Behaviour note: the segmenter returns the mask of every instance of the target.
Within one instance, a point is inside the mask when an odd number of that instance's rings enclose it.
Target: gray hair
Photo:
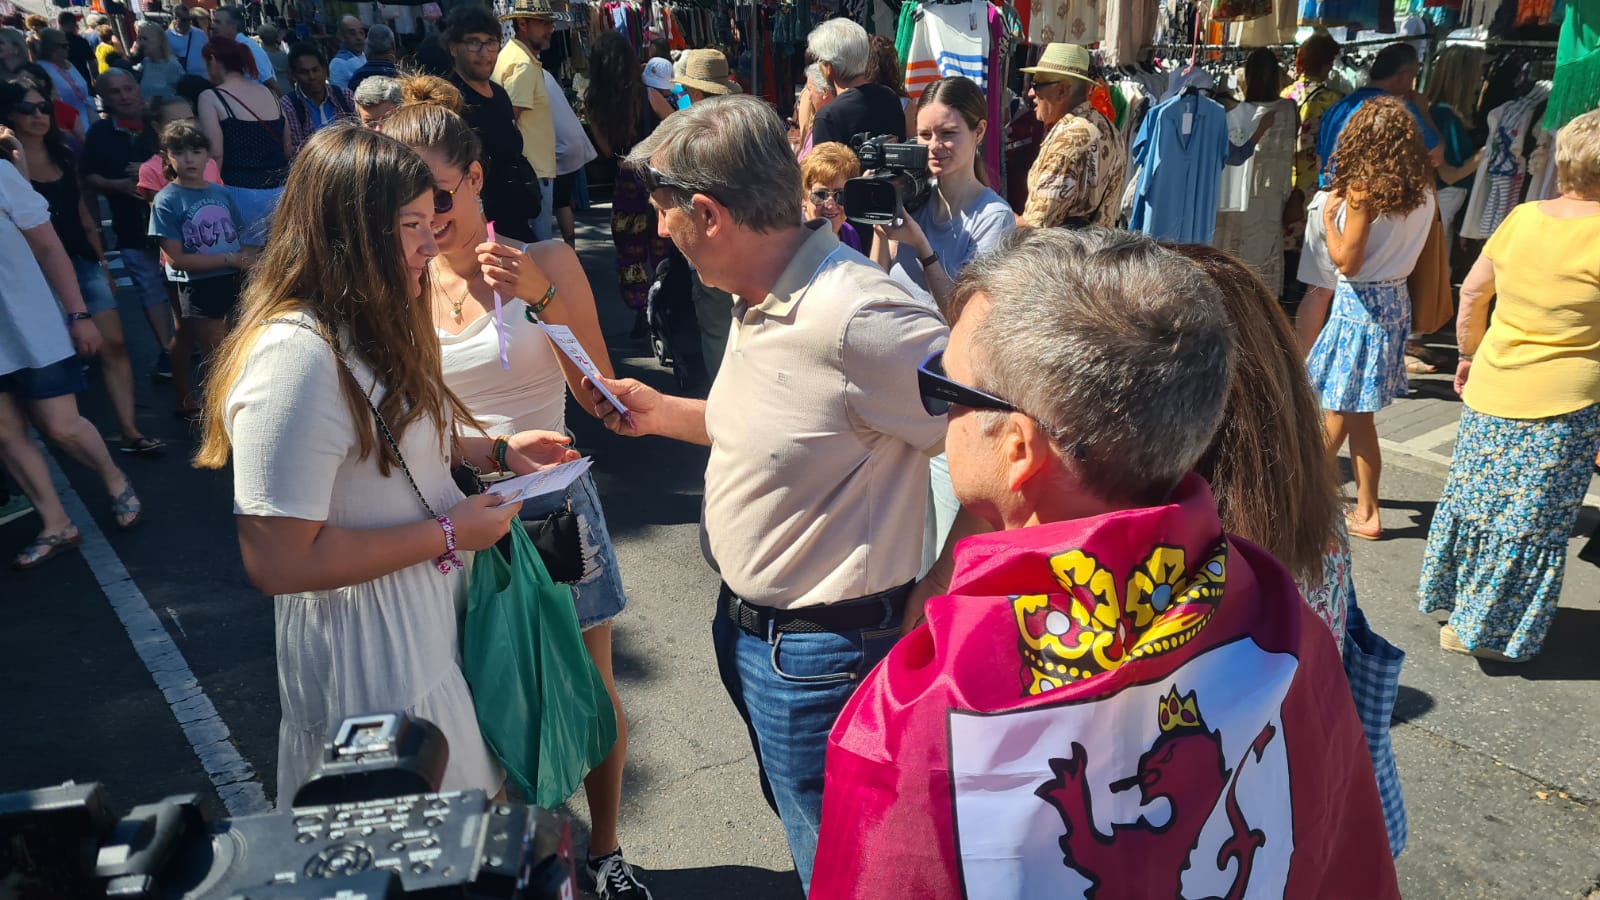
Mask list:
[[[281,38],[281,33],[276,25],[269,23],[263,23],[257,31],[257,35],[263,44],[277,43]]]
[[[22,32],[9,28],[0,28],[0,43],[11,44],[19,51],[21,62],[25,63],[29,61],[27,43],[26,39]]]
[[[866,76],[871,56],[869,37],[863,27],[847,18],[840,17],[826,21],[812,30],[807,39],[807,52],[819,62],[829,63],[833,70],[833,79],[837,82],[844,83]]]
[[[1014,404],[1048,431],[1064,463],[1102,500],[1156,504],[1201,460],[1221,420],[1232,371],[1233,329],[1216,286],[1198,265],[1141,234],[1095,228],[1081,231],[1023,228],[1007,238],[993,253],[979,258],[962,270],[952,304],[955,310],[979,293],[993,304],[989,314],[971,333],[971,362],[976,386]],[[988,425],[1006,414],[991,414]]]
[[[676,186],[680,208],[692,213],[692,194],[703,193],[727,208],[738,226],[760,233],[788,228],[803,220],[800,199],[802,188],[800,169],[788,141],[786,126],[772,107],[751,96],[735,95],[708,98],[670,116],[628,154],[625,164],[638,168],[652,166]]]
[[[387,102],[399,105],[404,104],[403,84],[397,79],[386,76],[369,76],[362,80],[353,94],[354,102],[364,108],[371,108]]]
[[[367,31],[366,50],[369,55],[380,55],[392,52],[395,47],[395,34],[389,26],[381,24],[375,24]]]

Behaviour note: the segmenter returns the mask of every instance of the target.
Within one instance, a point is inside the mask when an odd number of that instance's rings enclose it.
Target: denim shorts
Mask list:
[[[23,401],[39,401],[84,392],[88,386],[84,371],[84,362],[74,353],[55,363],[39,368],[30,369],[26,368],[0,375],[0,394],[11,394]]]
[[[108,311],[113,311],[117,309],[116,299],[99,261],[73,258],[73,266],[77,282],[88,312],[93,315]]]
[[[184,318],[199,318],[225,320],[230,319],[236,311],[242,284],[240,273],[231,271],[221,275],[213,275],[178,283],[180,306]]]
[[[624,610],[627,602],[615,553],[600,503],[592,473],[586,473],[571,486],[566,494],[557,493],[539,497],[525,502],[519,514],[523,520],[540,519],[564,507],[570,495],[572,511],[579,517],[581,541],[586,564],[585,578],[571,587],[580,628],[585,630],[610,621]]]
[[[143,248],[124,248],[119,255],[124,269],[138,295],[142,307],[148,309],[167,305],[169,301],[166,285],[166,278],[156,251]]]

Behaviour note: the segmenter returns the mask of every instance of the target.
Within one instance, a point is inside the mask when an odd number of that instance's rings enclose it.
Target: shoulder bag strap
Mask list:
[[[418,500],[430,517],[437,518],[437,515],[420,490],[402,454],[398,443],[376,405],[367,392],[363,391],[362,396],[371,412],[380,433],[388,445]],[[259,325],[286,324],[299,327],[316,335],[326,343],[345,372],[359,385],[354,373],[331,339],[311,324],[300,320],[285,318],[264,319]]]

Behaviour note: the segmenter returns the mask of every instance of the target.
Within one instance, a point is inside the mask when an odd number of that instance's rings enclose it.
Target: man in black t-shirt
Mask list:
[[[62,11],[58,17],[58,28],[66,35],[68,48],[68,57],[71,64],[83,77],[86,83],[92,86],[95,80],[96,61],[93,48],[80,33],[80,22],[78,16],[70,11]]]
[[[836,98],[815,115],[813,127],[813,145],[829,142],[849,144],[856,135],[892,135],[899,141],[905,140],[905,112],[900,98],[891,88],[869,81],[870,43],[865,29],[844,17],[823,22],[808,35],[808,51],[836,91]]]
[[[143,98],[138,81],[128,70],[111,68],[95,84],[108,116],[89,125],[79,170],[86,186],[104,195],[111,213],[111,227],[125,272],[129,277],[161,350],[169,350],[175,330],[158,253],[147,238],[151,207],[137,189],[137,168],[157,150],[157,135],[147,133],[142,120]]]
[[[505,90],[490,80],[500,47],[500,25],[487,9],[475,5],[454,7],[447,17],[446,44],[455,67],[449,79],[461,92],[464,100],[463,116],[473,128],[483,146],[482,163],[485,170],[485,184],[481,195],[486,219],[494,223],[498,235],[521,241],[535,240],[529,223],[541,206],[537,178],[523,155],[521,134],[517,127],[513,106]]]

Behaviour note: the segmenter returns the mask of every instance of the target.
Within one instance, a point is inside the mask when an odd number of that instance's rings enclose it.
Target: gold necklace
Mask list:
[[[451,319],[459,325],[463,320],[463,306],[470,295],[471,285],[464,279],[464,287],[461,296],[457,299],[450,299],[446,294],[446,299],[451,308]],[[429,260],[429,267],[433,268],[433,260]]]

